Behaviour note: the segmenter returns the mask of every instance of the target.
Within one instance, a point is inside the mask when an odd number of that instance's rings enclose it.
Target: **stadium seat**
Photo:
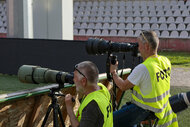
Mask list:
[[[165,16],[170,17],[168,16],[173,16],[172,10],[167,10],[165,14]]]
[[[124,30],[125,28],[125,23],[119,23],[118,28],[119,29],[123,30],[122,29]]]
[[[108,30],[104,29],[102,32],[102,36],[109,36],[109,34]]]
[[[149,17],[143,17],[142,19],[142,23],[149,23]]]
[[[190,15],[189,10],[185,9],[187,10],[182,10],[182,16],[186,17]]]
[[[177,1],[170,1],[170,5],[177,5]]]
[[[174,23],[170,23],[168,29],[169,30],[176,30],[176,24]]]
[[[114,21],[115,23],[118,22],[118,18],[115,16],[111,18],[111,22],[113,23]]]
[[[149,15],[150,17],[155,16],[156,16],[156,11],[154,10],[150,10]]]
[[[177,5],[180,6],[180,5],[184,5],[184,1],[180,0],[182,1],[178,1]]]
[[[133,24],[132,23],[128,23],[126,26],[126,29],[131,30],[129,29],[133,29]]]
[[[93,30],[92,29],[88,29],[86,33],[86,35],[91,36],[93,36]]]
[[[180,34],[180,36],[178,37],[183,38],[188,38],[188,36],[189,36],[187,31],[181,31]]]
[[[89,21],[89,17],[88,16],[84,16],[82,19],[82,22],[88,22]]]
[[[147,4],[148,7],[154,7],[155,6],[154,1],[148,1]]]
[[[152,17],[151,16],[150,23],[158,23],[157,18],[158,17]]]
[[[0,21],[0,27],[4,26],[3,25],[3,21],[1,19]]]
[[[110,28],[110,24],[108,23],[104,23],[103,25],[103,29],[109,29]]]
[[[117,28],[117,24],[115,23],[111,23],[110,28],[111,29],[112,29],[116,30]]]
[[[91,7],[92,6],[92,2],[90,1],[88,1],[86,5],[88,6],[86,7]]]
[[[80,27],[82,29],[87,29],[88,27],[87,28],[87,23],[83,22]]]
[[[100,1],[99,6],[105,6],[105,1]]]
[[[134,35],[134,31],[132,30],[127,30],[126,35],[126,36],[131,37],[135,36]]]
[[[171,32],[170,37],[173,38],[178,38],[179,36],[179,35],[178,31],[175,31],[175,30]]]
[[[127,17],[126,22],[127,23],[132,23],[133,21],[133,17]]]
[[[163,1],[163,6],[168,6],[169,5],[169,1]]]
[[[156,11],[155,6],[149,6],[148,9],[148,11]]]
[[[88,24],[88,29],[92,29],[95,28],[95,24],[93,22]]]
[[[164,11],[162,10],[158,10],[157,15],[159,17],[163,17],[164,15]]]
[[[74,35],[78,35],[78,29],[74,29]]]
[[[159,17],[158,22],[159,23],[165,23],[166,22],[166,18],[164,17]]]
[[[95,22],[99,23],[97,22],[103,22],[103,17],[102,16],[98,16]]]
[[[80,28],[80,23],[79,22],[75,22],[74,25],[74,29],[76,29]],[[0,27],[1,25],[1,20],[0,22]]]
[[[121,16],[120,15],[118,22],[123,23],[125,23],[125,17]]]
[[[96,22],[96,17],[90,17],[89,22]]]
[[[119,15],[118,13],[119,17],[121,16],[125,16],[125,12],[123,11],[119,11]]]
[[[133,11],[127,11],[126,14],[127,17],[135,16],[133,14]]]
[[[171,8],[172,12],[173,11],[179,10],[179,6],[177,5],[172,5]]]
[[[139,16],[135,17],[134,22],[135,23],[140,23],[141,21],[141,17],[137,17]]]
[[[105,16],[111,16],[111,11],[110,10],[108,11],[109,10],[105,11],[104,17]]]
[[[156,7],[156,11],[163,10],[163,7],[161,5],[157,5]]]
[[[166,23],[174,23],[175,22],[174,17],[170,16],[169,18],[168,16]]]
[[[109,20],[111,20],[109,16],[108,16],[104,17],[104,18],[103,22],[107,23],[111,21]]]
[[[111,16],[115,17],[118,16],[118,11],[112,11]]]
[[[81,16],[77,16],[75,19],[75,22],[81,22],[82,20]]]
[[[82,7],[86,6],[86,2],[85,1],[81,1],[79,5],[81,7]]]
[[[188,0],[187,0],[186,5],[189,6],[190,5],[190,1]]]
[[[179,6],[181,11],[185,10],[189,10],[188,9],[186,5],[182,5],[180,6]]]
[[[156,23],[155,23],[151,25],[151,30],[158,30],[159,29],[159,25]]]
[[[137,16],[141,16],[140,11],[139,11],[135,9],[134,16],[136,17]]]
[[[156,33],[159,38],[160,36],[160,31],[156,30],[154,30]]]
[[[140,23],[136,23],[138,24],[135,24],[133,29],[135,30],[139,30],[142,29],[142,24]]]
[[[163,38],[168,38],[169,36],[169,32],[167,30],[163,30],[165,31],[162,31],[160,37]]]
[[[145,30],[150,30],[150,24],[149,23],[145,23],[145,25],[144,23],[142,29]]]
[[[190,23],[190,17],[185,17],[184,23]]]
[[[111,30],[110,32],[110,36],[117,36],[117,30]]]
[[[137,37],[140,35],[141,31],[142,30],[136,30],[134,36]]]
[[[101,36],[101,30],[97,29],[94,31],[94,36]]]
[[[126,6],[131,6],[131,8],[133,4],[132,1],[126,1]]]
[[[167,30],[167,28],[168,28],[166,23],[162,23],[159,28],[159,30]]]
[[[181,24],[178,24],[177,30],[180,31],[182,31],[186,29],[185,24],[183,23],[179,23]]]
[[[175,10],[173,16],[181,16],[181,12],[178,8],[178,10]]]
[[[98,7],[98,2],[97,1],[93,1],[92,7],[93,6],[94,7]]]
[[[146,10],[142,11],[141,17],[142,16],[148,16],[149,14],[147,10]]]
[[[165,11],[172,9],[170,8],[172,7],[168,4],[164,4],[163,9]],[[169,2],[167,1],[162,1],[165,2]]]
[[[177,17],[175,23],[183,23],[183,18],[181,17]]]
[[[133,10],[132,6],[127,5],[129,6],[126,7],[126,11],[133,11]]]
[[[118,35],[119,36],[125,36],[125,30],[119,30]]]
[[[102,23],[98,23],[95,25],[95,29],[102,29]]]
[[[80,29],[78,35],[86,35],[86,33],[84,29]]]

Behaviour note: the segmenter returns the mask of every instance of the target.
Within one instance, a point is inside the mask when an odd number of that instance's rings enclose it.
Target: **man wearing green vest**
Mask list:
[[[106,87],[102,84],[98,82],[99,71],[96,65],[93,63],[89,61],[85,61],[75,65],[74,74],[74,79],[73,79],[76,86],[76,89],[77,93],[81,96],[82,94],[82,98],[80,102],[80,106],[75,116],[73,109],[72,97],[69,93],[65,96],[65,100],[67,112],[70,118],[71,124],[72,127],[113,127],[113,111],[111,101],[111,97],[109,92]]]
[[[142,31],[138,38],[139,50],[144,62],[135,67],[131,74],[130,74],[126,80],[121,79],[117,74],[116,71],[118,64],[118,62],[110,67],[110,71],[116,84],[121,90],[125,90],[132,89],[132,104],[128,105],[124,105],[121,109],[113,113],[114,127],[133,127],[137,124],[146,119],[150,114],[154,114],[157,119],[157,127],[178,127],[177,116],[172,110],[169,102],[170,92],[170,83],[171,63],[166,57],[157,55],[157,51],[159,43],[159,39],[154,31]]]

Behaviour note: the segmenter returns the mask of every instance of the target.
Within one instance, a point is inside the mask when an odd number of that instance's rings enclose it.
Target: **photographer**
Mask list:
[[[84,127],[112,127],[113,125],[113,113],[112,109],[111,98],[109,92],[105,86],[100,83],[98,83],[98,78],[99,72],[97,66],[93,63],[89,61],[85,61],[80,63],[75,66],[74,75],[74,82],[76,86],[76,90],[79,95],[83,95],[80,106],[75,116],[73,111],[73,107],[72,96],[69,94],[66,95],[65,100],[68,115],[69,115],[72,127],[79,127],[77,126]]]
[[[119,88],[124,91],[125,90],[132,89],[132,104],[128,105],[124,105],[120,110],[114,112],[113,115],[114,123],[114,127],[121,127],[126,126],[130,127],[134,126],[144,120],[152,114],[157,117],[157,125],[166,127],[170,125],[173,127],[177,127],[178,125],[177,118],[176,114],[172,110],[169,102],[170,92],[170,83],[171,63],[166,57],[157,55],[157,51],[159,43],[159,39],[154,31],[143,31],[138,38],[138,42],[139,46],[138,48],[140,52],[144,62],[135,67],[131,74],[130,74],[126,80],[121,79],[117,74],[116,71],[118,65],[118,61],[115,65],[110,65],[110,71],[112,74],[114,81]]]

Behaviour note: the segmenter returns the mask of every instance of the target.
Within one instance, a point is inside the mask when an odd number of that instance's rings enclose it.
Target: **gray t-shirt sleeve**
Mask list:
[[[82,112],[82,116],[79,127],[102,127],[104,122],[104,117],[97,103],[95,102],[97,101],[92,100],[94,101],[92,101],[84,108]]]
[[[149,73],[145,65],[144,64],[140,64],[134,68],[132,72],[128,77],[127,79],[133,84],[139,86],[142,93],[145,95],[151,92],[152,89],[151,80]]]

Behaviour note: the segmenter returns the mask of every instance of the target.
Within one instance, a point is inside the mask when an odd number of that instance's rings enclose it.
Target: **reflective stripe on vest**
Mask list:
[[[93,100],[95,100],[99,107],[104,117],[104,122],[103,127],[109,127],[113,126],[113,111],[111,101],[111,97],[109,92],[105,86],[103,84],[99,83],[97,84],[100,86],[101,90],[95,91],[87,95],[82,102],[76,114],[76,116],[79,122],[80,122],[80,121],[82,117],[82,112],[84,108],[85,108],[87,104],[91,102]]]
[[[149,94],[145,95],[141,92],[140,85],[136,86],[134,86],[132,95],[133,103],[145,109],[147,109],[154,112],[157,117],[159,118],[158,125],[161,127],[162,127],[175,124],[176,126],[177,127],[178,125],[177,120],[176,122],[177,118],[176,113],[172,112],[171,107],[169,102],[170,90],[170,80],[171,64],[169,60],[165,57],[161,56],[154,57],[156,56],[152,56],[148,58],[141,64],[144,64],[148,71],[150,76],[152,88],[152,90]]]

